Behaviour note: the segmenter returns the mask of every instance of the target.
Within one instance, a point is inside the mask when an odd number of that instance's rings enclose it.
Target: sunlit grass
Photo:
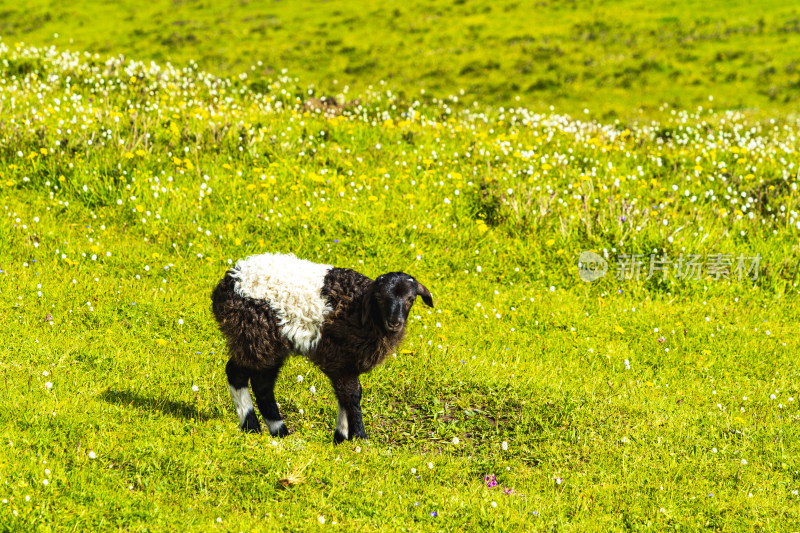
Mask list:
[[[599,123],[521,109],[456,111],[446,102],[407,102],[385,89],[360,94],[358,104],[339,94],[336,107],[309,98],[308,89],[290,78],[276,77],[257,93],[244,82],[183,68],[12,45],[0,41],[0,206],[0,295],[3,350],[0,372],[6,390],[0,415],[0,525],[6,529],[292,530],[336,526],[345,529],[620,529],[641,527],[781,529],[798,520],[797,337],[797,121],[661,107],[656,122]],[[364,378],[364,422],[371,441],[332,446],[335,400],[323,375],[299,358],[288,363],[275,391],[292,435],[282,440],[239,433],[224,379],[225,345],[210,316],[210,290],[233,260],[262,251],[292,252],[303,258],[357,269],[372,277],[389,270],[407,270],[432,289],[436,308],[415,307],[407,341],[386,363]],[[619,254],[740,254],[763,257],[757,279],[659,279],[579,281],[576,255],[591,248],[614,264]]]
[[[653,116],[664,101],[677,108],[738,109],[768,117],[785,113],[797,115],[799,66],[794,51],[800,43],[797,6],[781,0],[648,3],[635,0],[552,2],[516,2],[416,0],[399,5],[374,0],[279,3],[228,1],[209,2],[172,0],[62,3],[37,0],[8,5],[0,22],[0,34],[7,40],[106,54],[119,53],[141,60],[171,61],[180,66],[196,60],[203,70],[241,77],[252,89],[261,90],[271,77],[285,72],[329,97],[345,92],[348,99],[362,96],[369,88],[393,90],[405,103],[457,95],[461,104],[521,105],[542,112],[551,110],[582,116],[585,108],[593,118],[629,120]]]

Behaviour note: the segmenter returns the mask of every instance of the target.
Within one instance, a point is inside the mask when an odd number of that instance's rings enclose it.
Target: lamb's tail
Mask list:
[[[212,302],[212,310],[217,322],[221,325],[223,321],[224,310],[231,300],[242,298],[235,292],[235,285],[236,281],[233,276],[233,271],[228,271],[212,292],[211,296]]]

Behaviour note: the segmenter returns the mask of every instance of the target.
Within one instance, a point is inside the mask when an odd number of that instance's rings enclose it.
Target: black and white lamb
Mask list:
[[[231,396],[243,431],[261,432],[248,389],[248,381],[252,386],[257,404],[272,436],[284,436],[288,434],[274,397],[274,385],[280,369],[288,355],[295,353],[305,356],[319,367],[331,381],[338,403],[338,418],[334,438],[335,443],[356,438],[366,438],[360,405],[362,392],[359,376],[379,365],[403,339],[409,312],[417,296],[421,296],[426,305],[433,307],[431,292],[410,275],[400,272],[386,273],[373,280],[353,270],[314,263],[289,255],[268,253],[241,260],[224,276],[212,294],[213,312],[221,330],[227,339],[230,355],[226,370]]]

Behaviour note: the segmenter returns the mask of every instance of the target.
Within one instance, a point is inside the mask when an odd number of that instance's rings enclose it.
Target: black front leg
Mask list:
[[[351,440],[355,438],[366,439],[367,435],[364,429],[361,409],[360,405],[362,393],[362,388],[357,374],[340,376],[330,377],[338,403],[338,413],[337,424],[334,436],[334,443],[338,444],[346,440]]]

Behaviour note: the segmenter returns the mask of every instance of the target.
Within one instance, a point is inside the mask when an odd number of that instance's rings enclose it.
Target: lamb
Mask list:
[[[380,364],[403,339],[409,312],[418,295],[428,307],[434,307],[430,291],[411,276],[401,272],[386,273],[373,280],[353,270],[315,263],[290,255],[265,253],[240,260],[222,279],[212,293],[212,309],[220,328],[226,338],[230,354],[226,369],[229,387],[241,429],[251,432],[261,432],[248,388],[250,382],[259,409],[272,436],[281,437],[289,435],[274,398],[274,386],[282,364],[291,353],[303,355],[318,366],[331,381],[338,403],[338,416],[333,443],[366,437],[360,404],[362,392],[359,376]]]

